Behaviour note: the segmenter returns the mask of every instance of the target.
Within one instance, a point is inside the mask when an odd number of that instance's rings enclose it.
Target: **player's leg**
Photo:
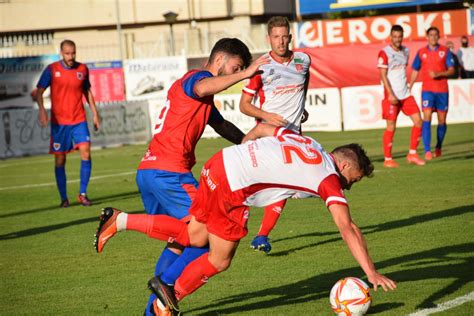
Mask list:
[[[392,154],[393,141],[396,129],[396,122],[400,108],[398,105],[394,105],[389,102],[387,98],[382,101],[382,116],[386,121],[386,130],[384,131],[383,138],[384,163],[384,167],[390,168],[394,168],[398,167],[398,163],[393,159]]]
[[[61,201],[60,207],[69,207],[69,202],[67,194],[67,180],[65,168],[66,160],[66,154],[64,153],[58,153],[54,155],[55,159],[55,175],[57,187],[60,195]]]
[[[175,290],[176,298],[179,300],[192,293],[206,283],[207,283],[208,279],[217,274],[226,270],[230,267],[231,262],[239,243],[238,241],[229,241],[210,233],[209,236],[209,241],[210,247],[209,254],[205,254],[200,257],[187,266],[182,275],[178,279],[175,286]]]
[[[79,150],[81,158],[80,175],[80,188],[78,196],[78,201],[84,206],[91,206],[92,202],[88,199],[87,194],[87,189],[89,182],[91,174],[92,164],[91,158],[90,139],[90,134],[87,126],[87,122],[83,122],[74,126],[72,130],[75,147]]]
[[[425,156],[425,160],[432,160],[431,145],[431,118],[435,100],[434,99],[434,93],[423,91],[422,94],[422,109],[423,113],[422,132],[422,136],[424,147]]]
[[[442,152],[442,146],[447,130],[447,125],[446,120],[448,109],[448,103],[449,97],[448,93],[439,93],[435,96],[437,97],[436,103],[438,121],[437,134],[437,143],[435,149],[435,157],[441,156]]]
[[[191,173],[175,173],[158,170],[144,170],[141,172],[153,172],[153,174],[145,179],[146,187],[146,189],[152,193],[155,201],[159,201],[160,207],[158,211],[146,207],[147,213],[164,214],[186,221],[189,213],[189,208],[196,193],[198,184]],[[168,284],[174,284],[177,279],[187,264],[207,251],[207,246],[203,249],[197,248],[190,248],[183,254],[183,248],[179,245],[175,243],[168,243],[157,261],[155,268],[155,276],[160,276],[163,281]],[[157,297],[153,294],[151,294],[145,312],[147,315],[152,310],[154,301]],[[142,192],[145,186],[142,182],[139,186]]]
[[[50,153],[55,155],[55,176],[58,189],[60,195],[61,201],[60,207],[69,207],[69,202],[67,194],[67,180],[65,168],[66,160],[66,154],[72,150],[73,150],[73,142],[71,132],[71,126],[67,125],[60,125],[51,123],[51,132]]]
[[[268,237],[270,233],[276,225],[277,222],[286,204],[286,200],[283,200],[267,206],[264,209],[264,213],[261,225],[258,233],[251,243],[251,248],[263,251],[268,254],[272,248],[270,243]]]
[[[421,136],[422,130],[422,121],[419,109],[414,98],[411,95],[410,97],[402,101],[402,110],[405,115],[409,116],[413,123],[413,126],[411,130],[409,152],[407,158],[408,163],[422,166],[426,163],[417,155],[417,150]]]

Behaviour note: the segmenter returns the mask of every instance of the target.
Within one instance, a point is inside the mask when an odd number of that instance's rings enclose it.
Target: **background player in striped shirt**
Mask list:
[[[273,135],[277,137],[265,137],[239,145],[225,148],[209,159],[202,169],[199,188],[190,210],[192,217],[188,225],[172,217],[160,215],[155,216],[123,213],[112,208],[107,208],[101,220],[96,242],[103,248],[108,239],[118,231],[133,230],[147,234],[149,237],[166,241],[171,239],[185,246],[202,246],[209,243],[211,250],[188,265],[173,287],[166,285],[158,278],[150,279],[149,286],[160,297],[156,306],[162,305],[175,315],[179,312],[178,301],[192,293],[207,282],[209,278],[227,269],[230,265],[240,240],[247,234],[247,223],[249,216],[249,206],[261,206],[297,195],[301,198],[318,197],[324,201],[349,249],[362,268],[375,289],[380,285],[384,290],[396,288],[396,282],[378,273],[368,253],[367,246],[361,231],[352,220],[343,190],[350,189],[353,184],[372,174],[373,166],[363,149],[357,144],[342,145],[328,154],[314,139],[297,134],[283,128],[260,124],[253,131],[255,137]]]
[[[385,159],[384,166],[393,168],[398,167],[398,163],[392,158],[392,145],[396,127],[396,122],[398,115],[401,111],[406,115],[410,117],[414,124],[411,131],[411,135],[409,151],[407,158],[408,163],[412,163],[418,165],[423,165],[426,163],[417,155],[417,149],[421,133],[422,122],[419,109],[414,98],[410,94],[407,83],[406,68],[408,64],[409,54],[408,48],[402,46],[403,36],[403,28],[399,25],[393,25],[390,34],[391,44],[387,46],[379,52],[378,59],[378,66],[381,78],[384,88],[384,98],[382,102],[382,112],[383,117],[386,121],[387,127],[383,135],[383,146]]]
[[[265,122],[277,126],[284,126],[300,134],[303,116],[306,120],[308,115],[304,108],[307,89],[309,82],[309,70],[311,62],[310,57],[305,53],[291,51],[289,47],[292,37],[290,33],[290,26],[286,17],[276,16],[270,19],[267,24],[267,38],[272,50],[267,54],[271,62],[260,67],[261,72],[251,78],[249,83],[243,88],[240,104],[240,109],[242,113],[256,118],[257,122]],[[268,236],[276,224],[286,203],[285,199],[274,204],[268,205],[264,208],[264,214],[259,231],[251,243],[251,247],[269,253],[271,248]]]
[[[87,66],[76,61],[76,47],[74,42],[70,40],[64,40],[60,45],[62,60],[51,64],[44,70],[37,85],[36,99],[39,107],[39,121],[42,126],[46,127],[49,121],[47,112],[44,106],[43,93],[51,85],[51,138],[50,153],[55,155],[55,176],[61,199],[60,207],[69,207],[69,201],[67,193],[65,168],[66,154],[78,148],[81,156],[80,183],[80,191],[77,199],[83,206],[90,206],[91,202],[87,196],[87,188],[91,173],[90,133],[88,129],[83,101],[84,96],[89,105],[93,116],[93,123],[96,130],[100,127],[100,117],[96,107],[89,80],[89,72]]]
[[[422,106],[423,116],[422,135],[424,146],[426,160],[431,160],[433,157],[431,150],[431,121],[432,113],[436,112],[438,117],[437,140],[434,157],[441,156],[442,150],[442,144],[446,134],[447,129],[446,120],[449,102],[448,77],[454,74],[454,60],[451,51],[446,47],[438,43],[439,39],[439,30],[435,27],[430,27],[426,32],[428,41],[428,45],[420,49],[416,55],[412,65],[413,70],[410,82],[410,89],[418,77],[418,73],[421,72],[422,88]]]

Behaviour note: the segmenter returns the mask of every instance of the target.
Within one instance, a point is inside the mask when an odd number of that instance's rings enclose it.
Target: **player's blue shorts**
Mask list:
[[[422,109],[430,108],[435,111],[441,111],[445,112],[448,111],[449,92],[443,93],[439,93],[426,91],[422,91]]]
[[[68,153],[72,151],[76,148],[82,143],[90,143],[90,134],[88,129],[87,122],[82,122],[77,124],[71,125],[62,125],[51,123],[51,133],[50,150],[50,154]]]
[[[189,215],[189,209],[197,191],[198,183],[191,173],[178,173],[155,169],[142,169],[137,171],[136,181],[141,195],[145,210],[149,214],[155,214],[166,215],[181,219]]]

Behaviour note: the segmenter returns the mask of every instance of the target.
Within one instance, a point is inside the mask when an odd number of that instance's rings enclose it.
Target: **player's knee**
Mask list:
[[[221,260],[216,260],[212,262],[211,262],[216,269],[217,271],[222,272],[226,270],[230,267],[232,259],[219,259]]]

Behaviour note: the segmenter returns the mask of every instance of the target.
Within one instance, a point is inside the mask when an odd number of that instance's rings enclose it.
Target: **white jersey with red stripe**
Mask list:
[[[289,123],[286,127],[296,132],[300,132],[301,120],[303,115],[307,83],[309,79],[309,72],[311,60],[307,54],[302,52],[292,52],[292,57],[287,63],[280,63],[275,60],[270,53],[266,54],[270,57],[270,63],[260,66],[262,73],[252,77],[247,85],[243,88],[243,92],[255,98],[264,111],[281,115]]]
[[[277,128],[276,137],[266,137],[240,145],[230,147],[223,149],[223,157],[225,170],[230,188],[232,192],[241,191],[245,197],[245,205],[261,207],[292,197],[300,198],[319,197],[325,201],[327,206],[335,203],[347,205],[333,156],[324,151],[320,144],[311,138],[295,134],[284,128]]]
[[[387,76],[388,80],[397,99],[402,100],[407,98],[411,95],[407,85],[406,66],[407,68],[409,57],[409,51],[407,47],[401,46],[400,50],[396,50],[390,45],[389,45],[379,52],[377,68],[387,68]],[[387,93],[385,89],[385,96],[387,96]]]

